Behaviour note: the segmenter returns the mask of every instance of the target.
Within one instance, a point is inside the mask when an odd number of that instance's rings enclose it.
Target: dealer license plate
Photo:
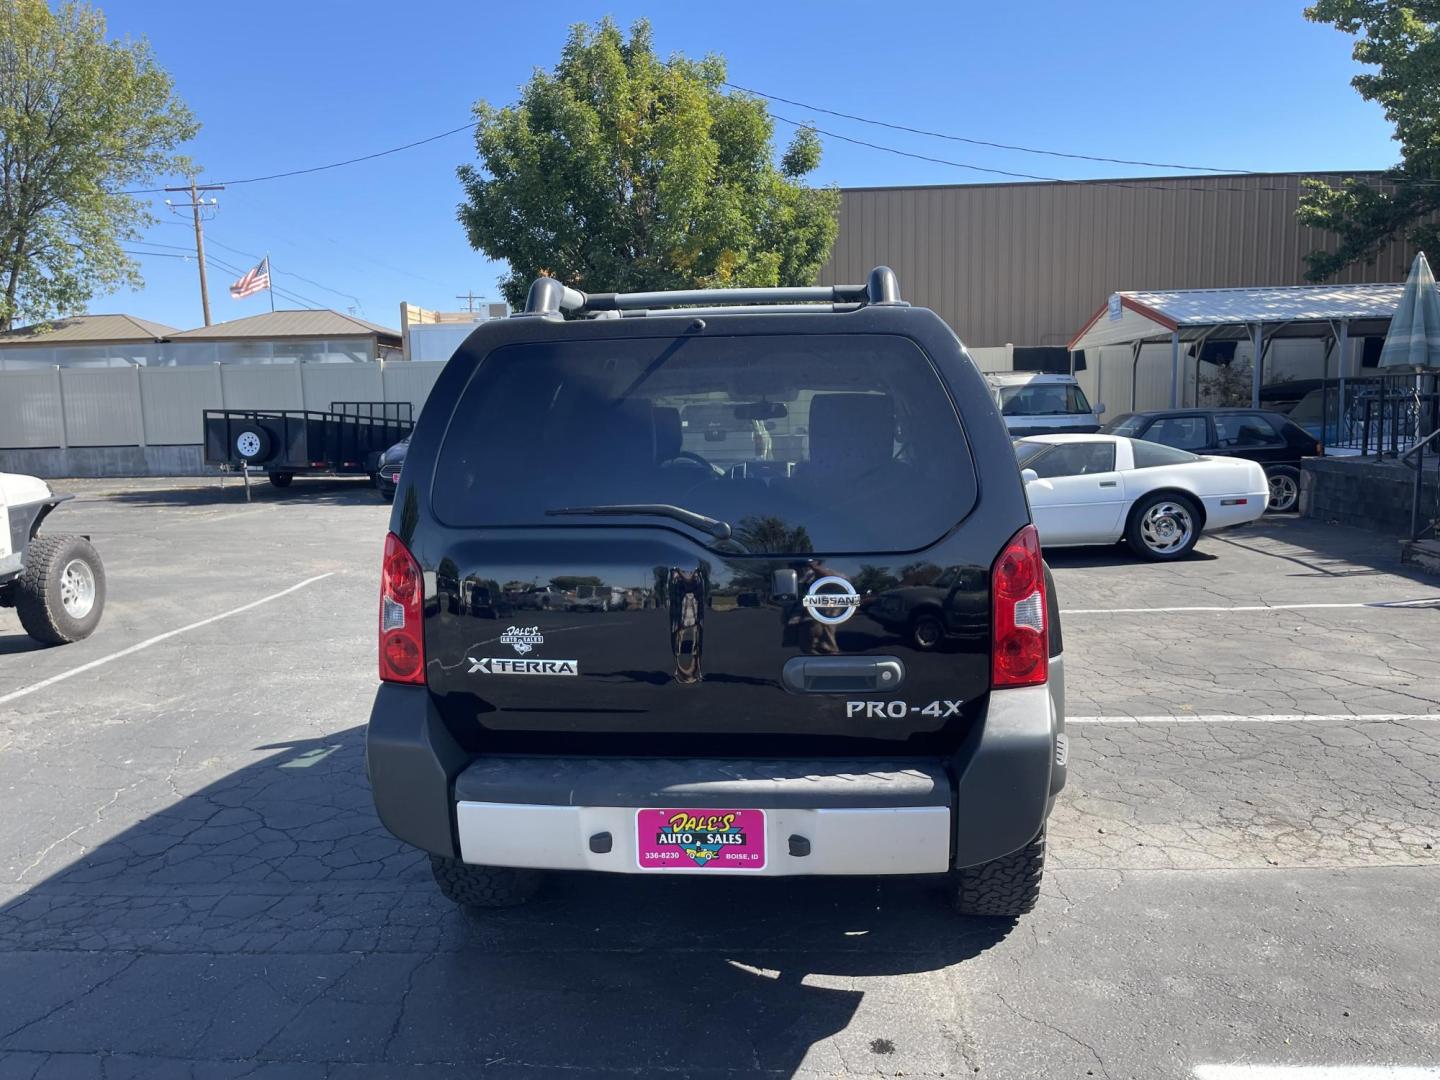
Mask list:
[[[638,867],[643,870],[691,869],[702,868],[712,871],[757,871],[765,866],[765,812],[754,809],[647,808],[636,811]]]

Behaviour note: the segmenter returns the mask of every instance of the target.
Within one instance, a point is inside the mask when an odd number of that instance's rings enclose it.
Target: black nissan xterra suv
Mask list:
[[[1058,611],[1005,425],[983,379],[955,334],[933,313],[902,302],[892,271],[878,267],[864,286],[585,295],[544,277],[532,284],[525,313],[479,326],[448,363],[423,408],[399,483],[384,552],[379,623],[380,684],[367,731],[367,768],[380,820],[398,837],[429,852],[438,887],[460,905],[501,906],[526,900],[547,868],[646,874],[943,875],[961,912],[1010,917],[1030,910],[1039,894],[1046,818],[1067,774]],[[567,593],[588,588],[616,602],[583,610],[478,607],[473,597],[516,595],[548,586]]]

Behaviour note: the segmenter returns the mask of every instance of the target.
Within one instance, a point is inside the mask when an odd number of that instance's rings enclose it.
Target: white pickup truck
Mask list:
[[[987,373],[986,380],[1012,437],[1061,433],[1094,433],[1100,429],[1099,415],[1104,412],[1103,404],[1091,406],[1075,378],[1069,375],[1028,372]]]
[[[72,496],[54,494],[44,481],[36,477],[0,472],[0,607],[15,607],[25,633],[46,644],[62,644],[88,637],[98,624],[104,607],[106,582],[102,562],[87,536],[72,534],[39,534],[40,525],[57,505]]]

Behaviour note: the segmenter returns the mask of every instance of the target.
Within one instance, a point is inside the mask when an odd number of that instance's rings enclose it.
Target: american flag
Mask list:
[[[247,272],[230,286],[230,292],[232,299],[239,300],[270,288],[270,270],[267,257]]]

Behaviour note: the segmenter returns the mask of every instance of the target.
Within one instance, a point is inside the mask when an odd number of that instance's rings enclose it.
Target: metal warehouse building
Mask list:
[[[1172,177],[1054,183],[1047,182],[843,189],[839,233],[832,255],[819,274],[819,281],[862,282],[873,265],[886,264],[896,270],[905,299],[937,310],[970,347],[1015,346],[1063,348],[1109,295],[1117,291],[1303,285],[1306,253],[1334,242],[1334,236],[1300,226],[1294,218],[1303,174],[1284,173]],[[1334,279],[1339,283],[1402,282],[1415,252],[1396,242],[1371,264],[1351,268]],[[1308,174],[1338,185],[1346,177],[1378,174]]]

